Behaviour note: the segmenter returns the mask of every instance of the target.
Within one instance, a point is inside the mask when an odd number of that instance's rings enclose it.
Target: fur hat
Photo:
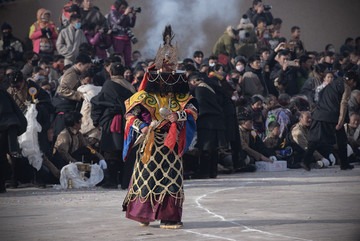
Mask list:
[[[243,29],[249,29],[249,28],[253,29],[254,27],[254,26],[251,22],[247,15],[245,13],[240,20],[240,22],[238,26],[237,27],[238,30]]]

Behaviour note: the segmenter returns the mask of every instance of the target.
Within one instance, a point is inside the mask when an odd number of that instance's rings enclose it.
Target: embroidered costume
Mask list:
[[[146,225],[151,221],[162,220],[162,228],[181,228],[182,205],[184,200],[182,155],[185,153],[191,142],[196,128],[195,121],[197,117],[196,101],[189,93],[189,89],[184,74],[175,72],[176,62],[171,62],[172,58],[167,54],[178,50],[165,51],[166,56],[162,56],[161,51],[165,52],[160,47],[157,57],[157,62],[160,57],[164,64],[156,71],[155,66],[151,67],[145,75],[139,91],[125,102],[126,110],[126,121],[123,155],[125,161],[132,147],[139,144],[133,173],[127,196],[124,201],[123,206],[126,211],[126,217],[140,222]],[[173,48],[170,43],[171,37],[171,28],[167,27],[164,36],[165,47],[169,49]],[[176,114],[177,120],[173,122],[169,121],[170,116]],[[148,127],[148,132],[143,134],[141,130]]]

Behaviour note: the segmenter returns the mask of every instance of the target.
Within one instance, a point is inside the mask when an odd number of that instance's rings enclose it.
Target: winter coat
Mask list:
[[[278,62],[273,68],[273,69],[270,75],[270,80],[278,83],[279,93],[285,92],[291,96],[295,95],[299,93],[298,86],[296,81],[297,77],[298,68],[293,66],[287,67],[288,68],[284,71],[282,67]]]
[[[85,35],[88,41],[92,46],[96,48],[96,55],[99,59],[103,59],[102,60],[107,58],[107,54],[106,49],[110,47],[112,43],[110,34],[102,33],[99,32],[94,35],[89,31],[85,31]]]
[[[103,151],[118,151],[123,149],[123,145],[125,121],[126,121],[125,116],[126,111],[125,107],[124,102],[129,98],[135,93],[135,88],[131,91],[120,84],[120,81],[127,81],[123,79],[117,80],[116,78],[111,80],[107,80],[103,86],[101,92],[96,96],[91,99],[92,108],[91,111],[91,117],[93,121],[94,126],[102,126],[102,131],[101,144],[100,149]],[[120,114],[121,122],[121,133],[111,132],[111,125],[114,117]]]
[[[260,14],[257,13],[257,12],[254,8],[250,8],[246,13],[246,14],[254,25],[258,24],[257,23],[257,20],[261,17],[263,17],[266,21],[267,25],[271,25],[272,23],[273,17],[271,12],[263,12]]]
[[[256,94],[259,94],[265,97],[268,93],[267,87],[262,74],[262,69],[256,70],[247,65],[246,70],[246,71],[243,76],[243,80],[241,84],[241,86],[242,94],[250,97]]]
[[[79,48],[82,43],[88,43],[88,42],[84,33],[81,29],[76,30],[70,23],[70,25],[61,31],[58,37],[56,44],[57,49],[59,54],[64,56],[65,58],[65,65],[72,64],[75,60],[79,53]]]
[[[217,56],[220,54],[227,55],[225,56],[235,57],[235,44],[237,41],[234,34],[231,26],[228,26],[226,30],[222,36],[218,39],[213,48],[212,53],[213,55]]]
[[[315,120],[327,122],[336,124],[344,121],[346,116],[347,110],[347,105],[350,98],[351,93],[351,89],[349,85],[345,83],[342,78],[338,78],[334,80],[334,81],[327,85],[327,87],[321,91],[318,104],[314,113],[312,117]]]
[[[108,22],[110,27],[113,32],[113,37],[119,39],[126,40],[130,40],[130,39],[126,32],[126,28],[133,28],[135,25],[136,21],[136,17],[135,15],[132,17],[125,15],[119,11],[113,6],[112,5],[108,18]]]
[[[0,132],[6,131],[10,126],[16,126],[17,130],[18,130],[17,134],[18,136],[22,134],[26,131],[27,125],[27,121],[24,115],[14,100],[9,93],[6,92],[6,90],[0,89]]]
[[[81,20],[82,26],[92,24],[92,23],[96,25],[103,26],[107,26],[106,18],[103,15],[100,11],[93,7],[90,10],[86,11],[82,8],[80,10]]]
[[[33,42],[33,51],[37,53],[41,52],[40,51],[40,45],[49,41],[48,37],[47,36],[43,34],[42,30],[48,28],[51,32],[51,37],[50,39],[53,50],[50,52],[54,52],[55,49],[56,51],[56,40],[58,37],[58,33],[55,24],[51,21],[47,22],[49,23],[42,22],[41,17],[44,13],[49,12],[45,9],[39,9],[37,13],[37,20],[30,28],[29,37]]]

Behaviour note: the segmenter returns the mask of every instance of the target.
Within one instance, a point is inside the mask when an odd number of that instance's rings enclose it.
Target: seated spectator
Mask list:
[[[353,90],[351,93],[350,99],[348,103],[348,107],[349,117],[353,114],[359,114],[360,116],[360,90]]]
[[[240,156],[246,159],[248,155],[251,161],[249,162],[254,163],[254,161],[259,161],[272,162],[276,160],[275,153],[267,148],[266,147],[261,139],[252,128],[253,122],[251,115],[246,112],[241,112],[239,115],[239,125],[241,145],[241,152]]]
[[[335,60],[335,53],[328,51],[330,52],[325,52],[324,58],[322,64],[324,64],[327,68],[328,70],[332,71],[333,69],[334,64]]]
[[[286,94],[281,94],[278,99],[278,104],[273,107],[269,109],[266,120],[265,127],[266,125],[267,134],[269,134],[268,129],[268,124],[273,121],[279,122],[280,126],[280,138],[285,137],[287,134],[289,125],[291,122],[291,113],[289,109],[288,110],[288,106],[290,102],[290,96]]]
[[[59,153],[60,157],[67,162],[81,162],[92,163],[90,162],[98,163],[102,166],[105,161],[103,156],[95,150],[90,147],[83,136],[80,131],[82,120],[82,115],[77,112],[70,112],[65,114],[64,119],[65,124],[65,128],[58,136],[55,143],[54,147],[55,151]]]
[[[336,53],[335,48],[333,44],[327,44],[325,47],[325,52],[330,52],[335,53],[335,51]]]
[[[355,113],[354,113],[350,115],[350,122],[344,125],[345,131],[347,135],[348,143],[352,149],[354,154],[350,157],[348,157],[354,161],[360,161],[360,115]]]
[[[308,149],[308,135],[312,121],[310,112],[306,111],[302,111],[299,117],[299,122],[292,127],[291,132],[291,140],[295,142],[304,152]],[[318,149],[314,151],[313,156],[314,161],[313,168],[320,168],[325,167],[330,165],[335,165],[335,158],[332,153],[333,149],[330,145],[323,145],[318,147]]]
[[[50,11],[42,8],[37,11],[37,20],[30,28],[29,37],[33,42],[33,51],[37,53],[41,56],[46,55],[53,55],[56,48],[56,41],[58,37],[58,33],[54,23],[50,19],[51,14]]]
[[[264,143],[266,147],[270,149],[274,152],[276,153],[276,158],[279,160],[283,160],[287,161],[287,167],[292,168],[300,168],[299,162],[300,164],[301,160],[302,159],[298,156],[297,160],[293,154],[293,150],[289,141],[286,137],[280,138],[280,124],[275,121],[273,121],[269,123],[268,127],[269,131],[269,135],[264,139]]]

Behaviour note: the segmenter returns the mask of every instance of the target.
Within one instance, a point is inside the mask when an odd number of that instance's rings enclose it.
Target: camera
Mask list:
[[[127,35],[128,35],[130,39],[133,44],[136,44],[138,41],[134,34],[131,30],[130,28],[125,28],[125,31]]]
[[[131,7],[131,10],[137,12],[137,13],[141,13],[141,7],[135,8],[136,7]]]
[[[265,11],[271,10],[272,8],[272,6],[270,5],[263,5]]]

